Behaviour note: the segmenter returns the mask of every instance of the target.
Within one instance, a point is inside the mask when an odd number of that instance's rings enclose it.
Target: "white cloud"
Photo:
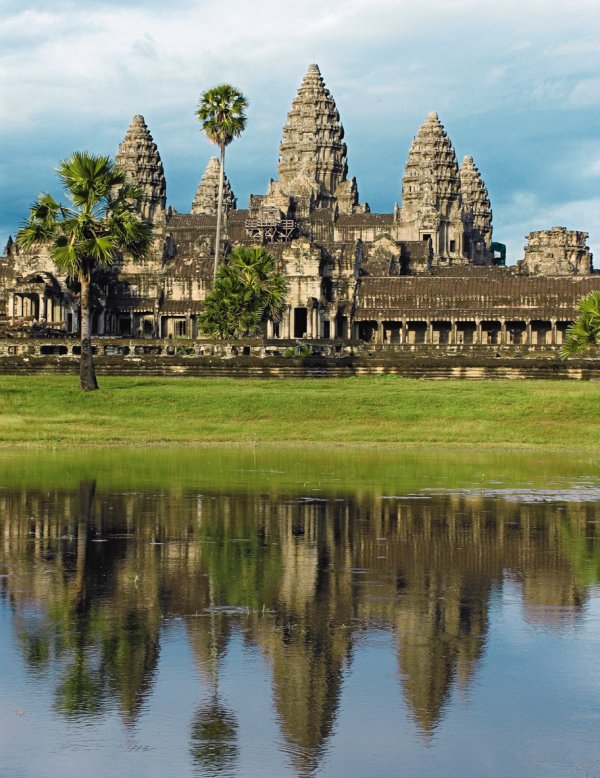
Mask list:
[[[516,192],[509,203],[502,204],[494,210],[495,222],[501,221],[504,234],[509,237],[506,241],[508,258],[511,264],[522,258],[527,235],[530,231],[549,229],[555,226],[563,226],[568,229],[589,232],[588,244],[596,259],[595,266],[600,268],[600,194],[596,197],[568,201],[550,206],[540,200],[536,194],[531,192]],[[498,239],[502,241],[502,237],[498,234]]]
[[[286,112],[309,62],[317,61],[338,104],[347,133],[351,173],[358,176],[361,195],[376,208],[389,209],[399,197],[402,169],[410,142],[428,111],[437,109],[461,155],[472,151],[497,201],[493,200],[496,234],[521,252],[525,233],[546,226],[560,186],[567,203],[594,203],[594,171],[600,157],[589,145],[600,100],[600,7],[595,0],[574,0],[567,6],[560,0],[510,0],[493,4],[470,0],[282,0],[177,1],[169,5],[153,0],[38,1],[6,0],[0,36],[0,143],[6,156],[0,192],[3,225],[17,220],[17,208],[45,185],[54,164],[75,147],[113,153],[133,114],[144,113],[165,161],[170,195],[178,209],[186,208],[211,149],[202,139],[192,113],[201,90],[217,82],[232,81],[251,99],[248,129],[230,153],[232,182],[242,204],[250,191],[263,191],[277,160],[277,148]],[[581,209],[581,227],[595,233],[595,217],[590,208]],[[528,191],[535,201],[518,204]]]

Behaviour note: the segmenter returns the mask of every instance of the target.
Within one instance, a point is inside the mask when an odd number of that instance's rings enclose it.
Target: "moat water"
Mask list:
[[[220,776],[597,776],[600,767],[600,458],[558,455],[417,451],[155,450],[58,453],[0,452],[0,777],[5,778]]]

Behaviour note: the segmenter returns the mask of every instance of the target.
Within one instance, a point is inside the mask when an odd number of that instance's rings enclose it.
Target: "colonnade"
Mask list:
[[[62,326],[65,318],[65,310],[62,301],[37,292],[14,292],[9,295],[7,310],[11,319],[35,320],[39,322],[44,322],[50,325],[56,324]]]
[[[310,307],[299,307],[287,306],[279,323],[267,320],[266,331],[266,337],[270,339],[277,338],[285,340],[306,338],[314,340],[332,340],[341,338],[352,339],[352,327],[347,316],[330,316],[322,312],[317,305]]]
[[[487,318],[481,317],[467,318],[451,317],[446,319],[434,318],[389,320],[384,318],[355,321],[354,328],[355,338],[380,344],[475,345],[518,345],[533,346],[538,345],[559,346],[565,341],[566,331],[572,320],[560,320],[555,317],[547,319]]]

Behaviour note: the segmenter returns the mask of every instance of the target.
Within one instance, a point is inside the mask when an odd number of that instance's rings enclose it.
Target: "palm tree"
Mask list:
[[[238,246],[231,252],[229,263],[246,288],[251,294],[261,315],[261,322],[271,319],[278,322],[282,315],[288,290],[287,282],[284,275],[277,271],[276,260],[264,247],[248,247]]]
[[[220,241],[223,201],[225,147],[241,134],[245,128],[247,118],[245,112],[248,106],[248,102],[245,96],[234,87],[228,84],[222,84],[206,91],[201,95],[198,107],[195,113],[202,124],[202,128],[208,139],[220,148],[220,168],[214,267],[213,277],[216,279],[220,247]]]
[[[203,311],[199,318],[199,325],[206,334],[224,339],[256,336],[260,333],[264,323],[268,318],[278,322],[282,315],[288,290],[287,282],[283,274],[277,270],[275,258],[262,247],[250,247],[238,246],[231,253],[227,263],[220,267],[211,290],[205,299]]]
[[[140,220],[136,213],[136,203],[140,196],[140,190],[127,184],[125,172],[119,169],[109,157],[93,155],[87,152],[75,152],[59,164],[57,171],[71,202],[69,207],[59,204],[50,194],[41,194],[31,208],[29,217],[18,233],[17,240],[26,250],[43,243],[49,247],[50,255],[58,268],[66,272],[80,283],[80,335],[81,339],[80,384],[82,390],[98,390],[92,355],[90,332],[90,290],[93,273],[97,268],[110,266],[121,250],[126,250],[136,259],[142,258],[151,246],[152,228],[148,223]]]
[[[579,354],[591,347],[600,345],[600,291],[592,291],[584,298],[579,301],[578,306],[580,315],[567,330],[567,337],[561,349],[561,355],[565,358]]]

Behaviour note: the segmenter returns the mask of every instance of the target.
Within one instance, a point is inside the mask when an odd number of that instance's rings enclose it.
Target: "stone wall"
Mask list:
[[[492,347],[413,346],[387,347],[344,341],[302,343],[297,341],[247,341],[236,344],[184,341],[114,339],[93,342],[98,375],[138,375],[154,376],[327,378],[360,375],[397,375],[416,378],[509,379],[531,378],[600,380],[600,361],[596,353],[588,358],[562,361],[549,349],[538,347],[516,349]],[[77,374],[79,367],[79,344],[75,339],[0,340],[0,374]]]
[[[589,236],[586,232],[569,230],[564,227],[554,227],[549,230],[534,231],[528,234],[524,260],[522,266],[524,271],[533,275],[589,275],[592,271],[592,256],[586,242]]]

